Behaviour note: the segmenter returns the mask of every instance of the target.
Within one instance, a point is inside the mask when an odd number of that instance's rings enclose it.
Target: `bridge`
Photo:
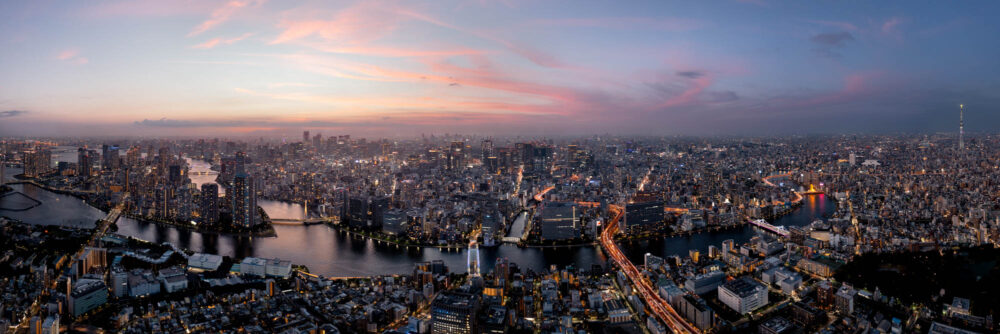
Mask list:
[[[87,247],[92,247],[96,246],[98,241],[105,235],[110,225],[117,221],[120,217],[124,210],[125,205],[130,195],[128,192],[124,193],[120,202],[113,208],[109,211],[105,218],[98,222],[93,233],[87,243],[71,256],[72,262],[79,258],[83,253]],[[15,328],[29,328],[29,319],[38,314],[41,310],[41,298],[49,294],[43,292],[36,297],[33,303],[29,308],[25,316]],[[53,277],[59,277],[63,275],[62,271],[69,266],[57,266],[56,270],[60,273]],[[52,280],[48,289],[55,289],[60,280]]]
[[[219,172],[213,171],[196,171],[192,172],[189,172],[188,175],[219,175]]]
[[[750,224],[754,225],[767,231],[778,235],[784,237],[788,237],[789,231],[783,226],[775,226],[769,223],[763,219],[757,219],[755,220],[750,220]]]
[[[315,225],[327,223],[332,223],[337,221],[338,219],[331,217],[326,217],[324,218],[307,218],[303,219],[299,218],[298,219],[286,218],[270,218],[271,224],[282,225]]]

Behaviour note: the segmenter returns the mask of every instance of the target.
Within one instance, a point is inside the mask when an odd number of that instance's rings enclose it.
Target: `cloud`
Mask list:
[[[840,21],[818,20],[803,20],[806,22],[823,25],[835,27],[847,31],[858,31],[859,29],[855,24],[848,22]]]
[[[708,102],[713,102],[717,103],[722,102],[730,102],[735,101],[741,98],[733,91],[719,91],[717,92],[709,92],[705,94],[706,96],[705,100]]]
[[[818,34],[810,38],[811,41],[818,44],[826,46],[836,47],[840,47],[844,46],[846,42],[855,40],[854,39],[853,35],[845,31],[840,32],[826,33]]]
[[[705,73],[700,71],[679,71],[675,73],[679,76],[687,78],[694,79],[701,77],[705,75]]]
[[[902,19],[898,17],[891,17],[882,24],[881,30],[883,34],[889,34],[895,32],[897,26],[902,23]]]
[[[632,17],[600,17],[596,18],[576,18],[544,19],[531,21],[526,24],[530,26],[552,26],[575,27],[586,27],[620,29],[648,29],[679,32],[684,31],[696,30],[703,27],[707,24],[701,20],[682,18],[658,18]]]
[[[253,35],[253,33],[247,33],[240,36],[228,39],[218,38],[214,38],[203,43],[192,46],[192,48],[203,49],[209,49],[219,45],[229,45],[237,42],[247,38]]]
[[[188,35],[189,37],[201,34],[229,20],[232,15],[242,8],[250,4],[248,1],[231,0],[227,2],[221,7],[219,7],[212,11],[210,18],[204,21],[193,29]],[[259,5],[262,1],[256,2]]]
[[[18,110],[8,110],[4,111],[0,111],[0,118],[14,117],[26,114],[28,113],[28,111]]]
[[[58,53],[55,58],[62,61],[74,64],[80,65],[88,63],[89,61],[88,59],[79,55],[80,54],[79,50],[75,49],[68,49]]]
[[[843,55],[834,49],[844,48],[847,42],[855,40],[854,36],[850,33],[845,31],[840,32],[824,33],[815,35],[809,39],[820,46],[813,49],[813,52],[822,57],[837,59],[842,57]]]

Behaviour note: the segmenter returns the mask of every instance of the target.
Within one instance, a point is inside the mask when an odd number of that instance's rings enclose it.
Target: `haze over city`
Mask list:
[[[959,334],[998,333],[1000,320],[1000,42],[999,2],[833,1],[724,0],[720,1],[391,1],[176,0],[0,1],[0,333],[495,334],[798,334],[802,333]]]
[[[532,135],[573,135],[583,133],[666,135],[779,134],[953,131],[959,102],[967,104],[970,133],[1000,126],[999,45],[995,41],[1000,25],[992,16],[1000,5],[990,1],[948,2],[838,2],[724,1],[704,3],[674,1],[616,2],[526,1],[230,1],[4,1],[0,10],[0,133],[10,135],[293,136],[302,129],[392,137],[444,132]]]

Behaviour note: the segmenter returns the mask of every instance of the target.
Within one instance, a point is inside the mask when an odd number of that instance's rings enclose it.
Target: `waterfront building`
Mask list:
[[[574,239],[580,237],[580,232],[578,220],[577,206],[570,203],[546,203],[542,208],[536,219],[536,224],[538,224],[540,229],[540,238],[544,241],[553,241]]]
[[[48,149],[42,148],[37,148],[36,150],[28,151],[24,153],[23,173],[25,177],[33,178],[41,176],[50,172],[51,168],[51,153]]]
[[[625,225],[627,231],[634,231],[655,230],[663,223],[665,216],[662,195],[655,193],[639,193],[632,202],[625,205]]]
[[[82,147],[78,149],[77,175],[85,177],[88,177],[92,175],[92,163],[90,153],[90,151]]]
[[[213,271],[217,270],[223,261],[223,257],[215,254],[195,253],[189,257],[187,265],[189,270],[197,272],[202,271]]]
[[[718,297],[721,302],[740,314],[746,314],[758,308],[762,307],[768,303],[768,291],[766,287],[757,283],[746,277],[737,279],[726,282],[718,287]]]
[[[237,173],[233,180],[233,186],[227,194],[231,199],[232,217],[233,225],[238,228],[250,228],[254,226],[258,223],[257,201],[257,195],[254,189],[253,178],[246,173]]]
[[[218,195],[219,191],[218,184],[212,183],[206,183],[201,185],[201,199],[200,214],[202,219],[202,223],[205,224],[212,225],[217,223],[219,219],[219,197]]]
[[[406,213],[399,209],[392,209],[384,212],[383,214],[381,227],[384,234],[394,236],[404,235],[408,224],[408,219]]]

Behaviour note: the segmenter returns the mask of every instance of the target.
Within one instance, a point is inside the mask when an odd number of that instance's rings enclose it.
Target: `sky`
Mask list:
[[[499,135],[740,135],[957,131],[959,103],[965,103],[967,132],[992,132],[1000,123],[1000,21],[993,17],[1000,7],[997,1],[581,1],[302,1],[250,0],[20,1],[0,0],[0,136],[288,136],[308,130],[329,135],[346,134],[392,137],[436,133]]]

